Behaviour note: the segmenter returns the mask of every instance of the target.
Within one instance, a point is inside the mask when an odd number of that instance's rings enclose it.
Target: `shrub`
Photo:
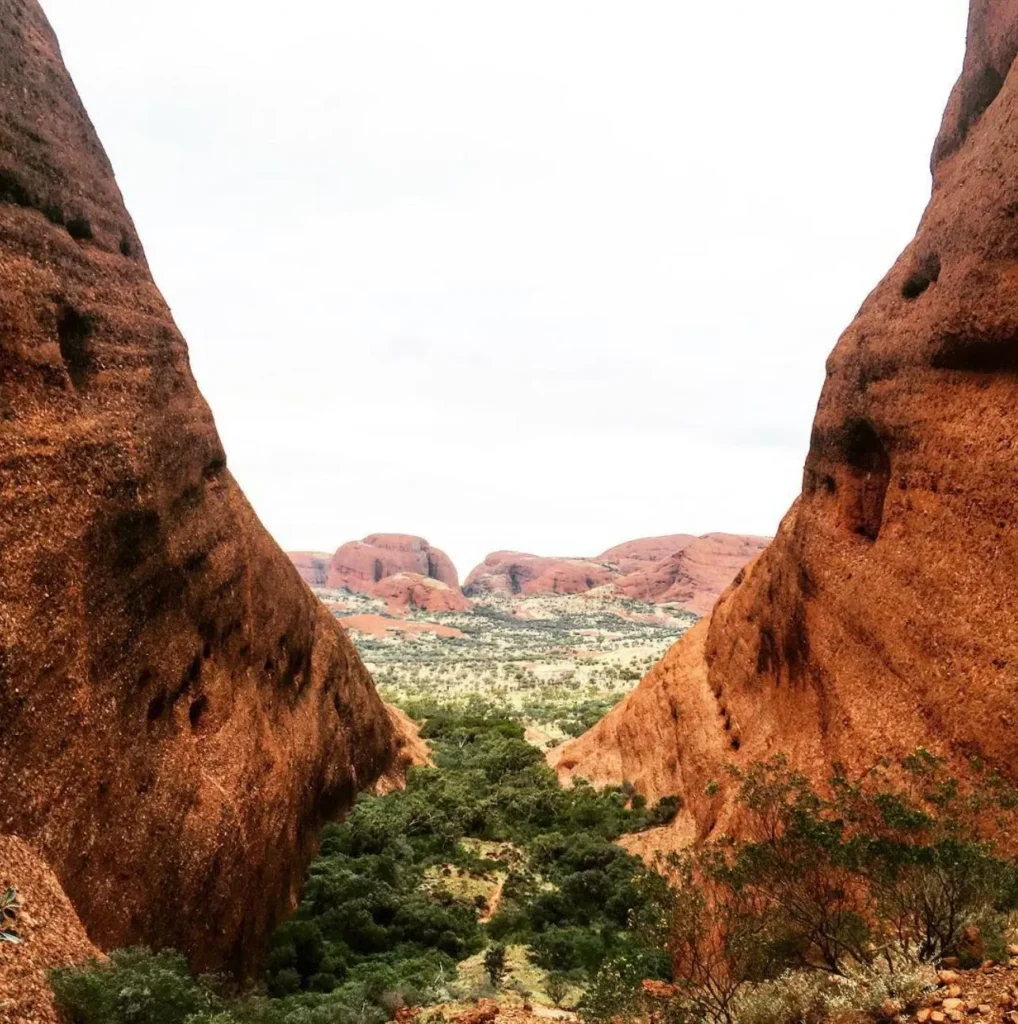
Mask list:
[[[545,989],[546,993],[556,1007],[559,1007],[567,994],[569,990],[569,982],[562,974],[552,973],[548,977],[545,983]]]
[[[818,1020],[830,1015],[838,998],[854,1008],[912,1003],[932,976],[928,964],[947,955],[980,957],[981,934],[1003,949],[1003,915],[1016,904],[1015,864],[998,856],[984,829],[1003,825],[1002,817],[1015,809],[1014,797],[994,775],[986,775],[964,792],[938,759],[923,750],[898,765],[882,764],[852,781],[836,766],[828,797],[822,797],[780,757],[736,772],[746,841],[715,844],[670,860],[676,886],[669,939],[678,985],[676,1012],[714,1021],[760,1024]],[[821,973],[840,980],[833,986],[818,980]]]
[[[500,988],[504,982],[507,971],[506,954],[506,947],[501,944],[495,944],[488,948],[484,956],[484,964],[485,972],[492,985],[496,989]]]
[[[193,978],[182,955],[172,951],[154,953],[144,947],[114,951],[107,962],[92,961],[80,967],[62,968],[50,972],[50,982],[58,1004],[76,1024],[184,1024],[200,1014],[209,1017],[223,1010],[221,1002],[206,982]]]

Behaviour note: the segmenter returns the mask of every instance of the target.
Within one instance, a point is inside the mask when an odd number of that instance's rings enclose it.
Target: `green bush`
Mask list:
[[[58,1003],[76,1024],[190,1024],[195,1016],[204,1021],[212,1018],[225,1008],[208,983],[193,977],[183,956],[172,951],[154,953],[144,947],[114,951],[107,962],[92,961],[80,967],[56,969],[50,973],[50,982]]]
[[[888,1005],[906,1004],[931,971],[923,966],[946,956],[975,957],[981,941],[1003,956],[1003,917],[1016,906],[1016,863],[1000,856],[987,833],[1002,826],[1015,807],[1014,795],[988,772],[965,790],[946,771],[944,763],[924,750],[896,765],[881,764],[854,780],[837,766],[824,797],[779,757],[732,774],[737,782],[744,842],[719,842],[671,859],[675,886],[669,942],[680,991],[673,1008],[679,1016],[768,1024],[826,1019],[839,999],[843,1008],[865,1009],[863,994],[879,992]],[[833,988],[822,985],[811,973],[841,980]]]
[[[594,978],[607,958],[623,958],[646,976],[669,976],[663,944],[667,886],[660,877],[614,842],[623,834],[645,828],[655,815],[623,789],[598,791],[583,782],[564,790],[538,750],[524,741],[521,721],[501,709],[474,699],[458,709],[431,704],[410,708],[431,744],[436,766],[411,770],[405,790],[380,797],[361,797],[345,821],[324,829],[319,856],[310,867],[297,910],[271,937],[265,965],[265,995],[223,1002],[210,984],[191,978],[180,955],[122,951],[109,962],[54,974],[58,999],[78,1024],[181,1024],[189,1016],[229,1013],[242,1024],[372,1024],[386,1020],[396,1002],[421,1005],[443,998],[456,975],[456,963],[490,946],[484,962],[495,986],[504,976],[504,942],[527,945],[538,965],[583,981]],[[449,866],[477,873],[506,871],[499,914],[482,927],[475,899],[456,898],[442,880]],[[495,840],[512,844],[509,863],[481,859],[463,840]],[[149,1017],[128,1016],[139,1005]]]

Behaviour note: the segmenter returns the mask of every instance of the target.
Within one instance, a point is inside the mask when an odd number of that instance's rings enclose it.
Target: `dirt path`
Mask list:
[[[507,875],[499,877],[495,888],[489,898],[487,908],[478,920],[482,924],[488,923],[497,914],[501,907],[504,887]]]

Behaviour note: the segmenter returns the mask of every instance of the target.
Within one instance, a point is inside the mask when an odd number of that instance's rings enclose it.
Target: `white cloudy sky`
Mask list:
[[[626,538],[668,532],[772,532],[796,493],[826,355],[864,297],[911,236],[929,194],[928,155],[963,49],[965,0],[767,0],[634,0],[288,0],[43,0],[80,91],[112,159],[156,276],[190,344],[193,369],[215,413],[234,473],[283,547],[328,549],[374,530],[420,533],[450,552],[463,574],[490,549],[513,548],[559,554],[592,554]]]

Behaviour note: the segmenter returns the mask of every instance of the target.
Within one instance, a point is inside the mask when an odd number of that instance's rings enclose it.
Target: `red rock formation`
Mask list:
[[[579,559],[557,560],[534,579],[523,585],[523,593],[527,595],[554,594],[579,594],[615,581],[619,576],[618,570],[591,560]]]
[[[454,590],[460,589],[457,571],[448,556],[440,550],[432,547],[421,537],[395,534],[375,534],[358,541],[350,542],[341,546],[332,557],[326,585],[332,588],[346,588],[356,592],[373,593],[374,585],[387,577],[403,573],[414,573],[440,581]]]
[[[302,578],[311,586],[324,587],[327,583],[331,556],[327,553],[302,551],[304,552],[287,552],[287,556],[297,569]]]
[[[696,537],[687,533],[657,537],[645,538],[623,543],[607,550],[596,557],[595,561],[612,564],[618,567],[624,577],[645,568],[650,564],[659,562],[687,547]]]
[[[690,541],[688,545],[673,554],[628,575],[617,584],[617,588],[627,596],[654,603],[677,603],[687,610],[703,615],[709,612],[720,595],[747,563],[767,546],[769,538],[722,534],[709,534]]]
[[[499,551],[488,555],[483,563],[471,571],[464,584],[464,591],[469,597],[489,593],[537,595],[544,594],[578,594],[612,581],[619,576],[618,570],[601,562],[589,559],[544,557],[519,552]]]
[[[0,941],[0,1024],[62,1024],[63,1019],[56,1010],[47,977],[48,970],[82,962],[100,955],[90,941],[68,898],[50,869],[26,844],[11,836],[0,836],[0,893],[10,886],[15,887],[24,906],[16,921],[17,932],[22,941],[20,946]]]
[[[468,597],[490,593],[520,594],[526,585],[539,577],[546,571],[553,568],[561,560],[512,551],[497,551],[488,555],[482,563],[474,568],[465,580],[463,590]]]
[[[682,534],[631,541],[614,547],[593,559],[544,557],[516,552],[496,551],[471,572],[464,585],[464,592],[472,596],[488,593],[523,594],[529,596],[545,594],[577,594],[612,583],[625,596],[656,603],[675,602],[698,614],[705,614],[743,566],[766,545],[768,539],[738,535],[710,534],[700,538]]]
[[[453,590],[443,582],[413,573],[400,573],[383,579],[372,587],[371,594],[385,600],[390,611],[401,612],[414,609],[431,612],[464,612],[470,610],[471,604],[458,589]]]
[[[154,283],[110,166],[65,69],[54,36],[36,0],[10,0],[0,6],[0,550],[0,833],[15,833],[36,847],[57,876],[96,943],[104,947],[143,943],[180,947],[198,967],[252,968],[268,932],[290,905],[316,844],[317,828],[393,765],[394,729],[351,643],[263,529],[231,475],[210,413],[189,370],[186,345]]]
[[[974,755],[1015,781],[1018,643],[1018,490],[1016,483],[1018,331],[1018,79],[1011,65],[1018,48],[1018,0],[974,0],[970,15],[968,52],[935,148],[933,195],[914,240],[867,300],[829,358],[800,494],[774,541],[722,597],[709,620],[679,643],[626,701],[593,730],[556,754],[562,772],[618,781],[624,775],[650,792],[680,791],[698,835],[730,828],[732,804],[723,766],[730,759],[742,764],[781,751],[819,782],[834,759],[856,769],[924,746],[950,757],[962,773]]]

